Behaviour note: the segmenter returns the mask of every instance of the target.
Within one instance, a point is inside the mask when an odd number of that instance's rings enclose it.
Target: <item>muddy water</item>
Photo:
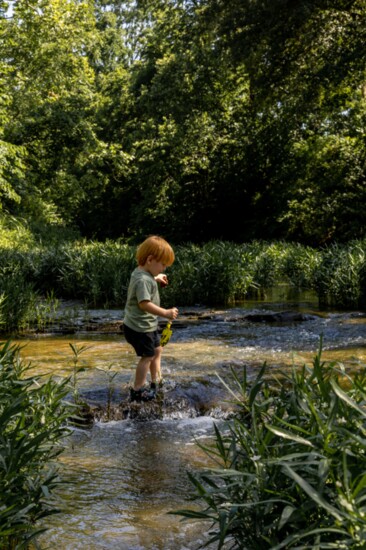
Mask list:
[[[207,458],[195,443],[196,439],[204,442],[212,436],[214,422],[223,423],[223,419],[211,415],[192,418],[182,410],[178,416],[140,422],[129,419],[116,422],[96,422],[90,430],[75,430],[61,459],[64,476],[71,484],[63,488],[61,495],[64,501],[63,513],[48,522],[49,529],[42,539],[43,548],[143,550],[147,549],[176,550],[195,549],[208,538],[206,530],[201,524],[182,522],[167,512],[191,505],[185,501],[190,489],[186,472],[208,466]],[[186,387],[188,392],[200,391],[204,400],[204,385],[197,391],[198,381],[217,379],[216,374],[225,375],[230,366],[247,365],[251,375],[265,360],[273,371],[295,364],[310,363],[319,346],[320,335],[323,335],[323,359],[340,362],[353,369],[361,368],[366,362],[366,315],[361,312],[320,312],[313,298],[299,297],[294,301],[247,302],[236,308],[208,310],[200,308],[183,311],[174,328],[173,338],[164,351],[163,374],[167,382]],[[36,371],[64,376],[72,371],[75,359],[70,344],[81,350],[77,365],[86,369],[79,374],[78,385],[82,393],[108,387],[108,376],[115,375],[113,383],[119,392],[127,389],[134,371],[135,357],[119,331],[101,334],[97,331],[87,332],[81,328],[74,334],[41,336],[22,340],[22,356],[36,365]],[[89,312],[95,319],[112,321],[120,318],[120,311]],[[284,310],[303,314],[302,320],[273,317]],[[262,314],[266,315],[265,320],[259,320]]]

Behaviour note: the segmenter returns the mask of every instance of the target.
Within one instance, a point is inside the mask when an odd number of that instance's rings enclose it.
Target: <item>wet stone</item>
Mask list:
[[[129,389],[117,390],[110,392],[107,388],[84,392],[80,397],[89,406],[89,412],[95,421],[104,422],[131,419],[143,421],[162,419],[171,419],[194,418],[201,416],[208,416],[216,418],[227,418],[232,415],[234,407],[230,401],[225,389],[215,381],[196,381],[187,383],[168,385],[158,391],[155,399],[148,402],[131,402],[129,398]]]
[[[285,324],[299,322],[303,322],[315,319],[316,317],[315,315],[305,314],[300,312],[288,311],[284,311],[280,312],[265,312],[255,313],[249,314],[241,319],[253,322],[281,323]]]

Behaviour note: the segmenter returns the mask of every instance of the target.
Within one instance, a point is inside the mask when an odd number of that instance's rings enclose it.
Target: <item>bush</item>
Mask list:
[[[193,498],[203,503],[199,510],[180,510],[173,513],[189,518],[211,522],[211,543],[216,542],[218,548],[253,549],[264,550],[324,548],[366,548],[366,519],[365,510],[366,488],[366,394],[364,390],[366,379],[366,369],[352,377],[335,365],[321,362],[321,350],[314,359],[312,368],[305,366],[299,370],[295,368],[280,381],[266,378],[265,365],[252,385],[248,383],[246,372],[240,378],[233,372],[234,386],[230,388],[237,406],[237,417],[225,431],[216,428],[215,444],[203,448],[219,467],[189,476],[195,489]]]
[[[267,288],[272,286],[283,279],[283,259],[289,246],[282,242],[275,242],[271,243],[255,241],[248,246],[248,250],[250,253],[251,262],[249,264],[253,273],[253,278],[257,286],[261,288]]]
[[[42,531],[38,524],[41,519],[57,511],[51,497],[54,490],[61,482],[54,461],[62,450],[61,440],[67,434],[66,421],[71,412],[71,407],[63,401],[69,389],[67,379],[59,383],[50,378],[45,382],[38,376],[29,376],[29,366],[23,364],[19,358],[19,347],[7,343],[0,344],[0,549],[5,550],[28,548],[28,544]]]
[[[107,307],[120,306],[125,302],[129,280],[132,270],[136,267],[135,248],[115,241],[109,241],[105,243],[89,242],[75,243],[71,246],[65,247],[62,252],[62,261],[58,270],[58,295],[75,298],[80,298],[90,305]]]
[[[14,217],[0,212],[0,248],[20,249],[25,250],[34,244],[34,238],[30,230],[25,222]]]

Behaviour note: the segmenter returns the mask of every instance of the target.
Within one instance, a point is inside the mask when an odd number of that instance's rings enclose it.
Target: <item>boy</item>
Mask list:
[[[167,285],[168,281],[164,271],[174,262],[175,256],[172,248],[163,238],[156,236],[150,236],[138,247],[136,255],[138,266],[132,273],[128,289],[123,327],[126,341],[131,344],[140,358],[136,370],[134,385],[130,390],[131,401],[148,401],[154,398],[156,394],[156,384],[157,376],[160,376],[160,366],[162,349],[158,332],[158,316],[173,320],[178,316],[178,308],[165,309],[160,306],[160,299],[158,287],[158,283],[163,287]],[[151,385],[150,390],[144,388],[149,370],[151,375]]]

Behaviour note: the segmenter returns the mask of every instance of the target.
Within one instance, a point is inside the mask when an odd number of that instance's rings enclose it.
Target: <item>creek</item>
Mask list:
[[[159,405],[129,405],[127,397],[137,359],[120,331],[121,311],[93,310],[73,315],[73,321],[60,331],[61,321],[55,322],[55,328],[44,334],[19,339],[22,358],[31,362],[35,371],[63,377],[71,374],[76,360],[70,344],[80,351],[76,366],[84,368],[78,375],[77,387],[80,395],[100,413],[89,428],[74,430],[60,459],[62,474],[68,483],[59,492],[62,499],[62,512],[47,521],[48,530],[41,538],[42,548],[109,550],[196,550],[207,538],[208,526],[184,520],[167,512],[194,506],[187,500],[191,487],[187,473],[210,465],[206,456],[195,442],[208,442],[212,436],[215,423],[220,425],[230,421],[229,395],[217,375],[226,380],[230,379],[230,368],[240,371],[244,365],[252,378],[265,360],[270,373],[311,362],[319,347],[321,334],[323,339],[323,360],[339,362],[349,369],[362,368],[366,363],[366,315],[362,312],[320,311],[315,297],[309,293],[294,293],[284,289],[268,292],[265,300],[248,301],[231,308],[181,308],[179,318],[173,325],[173,336],[163,353],[162,373],[166,383]],[[106,416],[106,408],[109,403],[111,413]]]

